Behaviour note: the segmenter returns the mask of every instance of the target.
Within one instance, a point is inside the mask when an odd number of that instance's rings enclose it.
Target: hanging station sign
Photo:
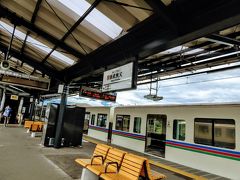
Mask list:
[[[50,86],[50,79],[47,79],[35,76],[25,74],[16,72],[8,71],[4,71],[0,69],[0,84],[7,84],[12,85],[29,88],[36,89],[38,89],[48,91]]]
[[[79,95],[85,97],[97,99],[102,100],[114,102],[116,101],[116,93],[103,93],[99,90],[97,89],[91,88],[84,86],[83,85],[80,89]]]
[[[103,79],[102,92],[120,91],[123,90],[135,89],[136,88],[137,80],[137,68],[135,63],[133,62],[132,62],[125,65],[109,70],[104,72]]]

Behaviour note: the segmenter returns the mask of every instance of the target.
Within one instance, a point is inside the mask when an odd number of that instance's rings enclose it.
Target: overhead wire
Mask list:
[[[165,88],[170,87],[179,86],[193,84],[202,83],[214,81],[226,80],[231,79],[240,78],[240,74],[239,76],[234,76],[222,78],[218,78],[214,79],[204,80],[192,82],[190,81],[189,83],[189,77],[185,77],[187,78],[187,81],[185,83],[181,83],[170,85],[161,85],[161,88]],[[147,88],[139,89],[140,90],[149,90],[148,87]],[[160,80],[163,81],[165,80]],[[166,79],[165,81],[167,81]]]

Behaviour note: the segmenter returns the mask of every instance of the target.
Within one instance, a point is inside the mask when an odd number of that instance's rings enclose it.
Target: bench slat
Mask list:
[[[93,153],[93,155],[91,159],[76,159],[75,161],[79,164],[84,167],[86,167],[91,164],[91,160],[94,156],[99,155],[103,156],[103,159],[105,159],[108,152],[111,147],[103,144],[97,144]],[[102,163],[102,159],[99,157],[97,157],[93,159],[93,164],[96,165],[101,165]]]
[[[121,163],[123,158],[126,153],[125,151],[122,151],[118,149],[112,148],[111,150],[110,148],[106,157],[106,160],[104,161],[104,165],[88,165],[86,168],[91,171],[97,175],[99,175],[105,172],[105,168],[108,162],[117,162],[119,166]],[[111,165],[109,165],[107,169],[108,172],[117,172],[117,168],[115,164]]]

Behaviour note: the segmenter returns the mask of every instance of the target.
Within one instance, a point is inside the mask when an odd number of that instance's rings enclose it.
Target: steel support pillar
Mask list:
[[[60,148],[61,146],[62,131],[64,123],[64,116],[65,110],[67,103],[68,86],[66,85],[64,85],[63,91],[61,95],[61,100],[60,104],[58,117],[56,131],[54,143],[54,148]]]
[[[23,117],[22,113],[22,109],[24,100],[24,97],[21,97],[18,108],[18,115],[17,113],[18,117],[18,124],[21,125]]]
[[[31,102],[31,104],[30,104],[30,115],[29,115],[29,118],[32,120],[33,120],[34,110],[35,109],[35,98],[34,97],[29,98],[31,99],[32,102]],[[32,98],[32,99],[31,98]]]
[[[2,100],[3,90],[4,89],[0,88],[0,102]]]
[[[0,108],[0,120],[1,120],[4,108],[4,107],[6,96],[5,92],[6,94],[6,90],[5,86],[2,90],[2,94]]]
[[[24,100],[24,97],[21,97],[20,100],[18,108],[18,113],[21,113],[22,111],[23,104]]]
[[[0,111],[3,111],[5,102],[6,94],[5,95],[6,91],[6,89],[5,87],[2,91],[2,96],[1,100]]]

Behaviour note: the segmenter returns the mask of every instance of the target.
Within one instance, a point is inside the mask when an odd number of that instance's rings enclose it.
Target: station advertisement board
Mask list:
[[[137,69],[135,64],[136,63],[132,62],[125,65],[109,70],[104,72],[103,79],[102,92],[108,92],[125,90],[134,89],[136,88],[137,76],[136,69]]]

